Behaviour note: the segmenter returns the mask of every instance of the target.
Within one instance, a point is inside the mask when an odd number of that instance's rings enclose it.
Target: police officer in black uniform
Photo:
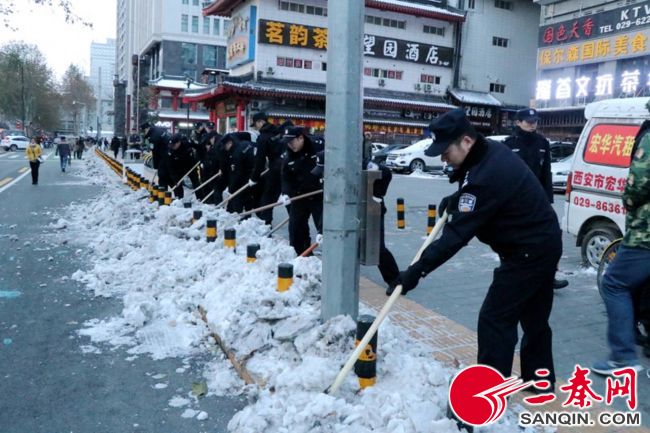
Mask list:
[[[233,194],[248,183],[254,165],[255,145],[250,141],[252,136],[247,132],[229,133],[223,137],[222,141],[228,167],[228,190],[229,194]],[[245,210],[253,209],[254,203],[253,191],[249,187],[228,201],[227,210],[231,212],[239,213]]]
[[[169,164],[170,178],[172,187],[181,182],[174,190],[174,195],[178,198],[184,198],[184,191],[182,179],[196,164],[197,161],[193,154],[192,148],[187,137],[181,133],[177,133],[172,136],[170,141]],[[198,174],[195,167],[187,176],[191,182],[194,189],[199,185]]]
[[[144,136],[153,147],[152,152],[153,169],[157,170],[158,178],[158,183],[161,187],[166,188],[173,185],[171,180],[168,161],[169,153],[170,135],[164,128],[152,125],[148,122],[144,122],[140,125],[140,129]]]
[[[286,130],[280,142],[288,147],[288,151],[283,155],[281,191],[279,202],[288,203],[291,197],[322,189],[319,177],[311,173],[317,163],[317,157],[316,153],[322,149],[317,148],[303,128],[291,127]],[[290,244],[298,254],[303,253],[311,244],[309,229],[309,217],[311,216],[318,233],[322,233],[323,196],[319,194],[292,202],[289,207],[289,232]]]
[[[503,142],[523,160],[540,182],[544,189],[550,203],[554,202],[551,168],[551,161],[550,146],[548,140],[536,131],[539,118],[536,109],[528,108],[517,111],[515,118],[515,132]],[[560,289],[568,286],[568,281],[563,279],[554,279],[554,289]]]
[[[419,260],[399,275],[400,281],[405,292],[415,288],[420,279],[447,261],[474,237],[489,245],[500,256],[500,266],[495,269],[493,279],[480,311],[478,322],[478,363],[492,366],[505,377],[510,377],[514,352],[518,337],[517,326],[521,324],[523,331],[520,356],[523,380],[542,379],[534,373],[539,369],[548,369],[551,373],[545,379],[554,384],[555,378],[552,351],[552,332],[548,322],[553,302],[553,280],[556,267],[561,255],[561,233],[556,216],[540,183],[522,161],[506,145],[486,139],[475,131],[460,108],[438,117],[429,127],[435,138],[434,143],[424,152],[430,156],[442,155],[442,160],[454,169],[449,181],[459,183],[459,191],[444,199],[440,207],[448,212],[449,218],[440,237],[427,247]]]

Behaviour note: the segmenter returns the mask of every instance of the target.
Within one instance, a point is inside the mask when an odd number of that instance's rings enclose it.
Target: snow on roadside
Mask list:
[[[434,361],[430,348],[415,343],[403,329],[386,321],[379,330],[378,384],[359,393],[355,374],[350,374],[336,397],[324,393],[353,349],[355,324],[351,318],[340,316],[323,323],[319,319],[320,305],[321,264],[318,258],[295,258],[293,250],[285,240],[263,237],[267,229],[258,219],[239,221],[227,212],[198,204],[205,216],[194,224],[190,222],[192,209],[184,209],[178,201],[167,207],[149,204],[143,191],[133,192],[120,185],[119,178],[98,158],[93,155],[82,165],[81,173],[105,188],[97,199],[70,205],[52,228],[59,229],[50,236],[90,249],[87,269],[76,271],[72,277],[86,286],[96,296],[120,299],[124,306],[119,316],[86,321],[80,334],[89,338],[94,347],[103,343],[124,347],[130,355],[146,354],[155,359],[190,356],[210,350],[209,332],[197,312],[197,305],[205,307],[210,325],[240,359],[247,359],[246,367],[261,386],[245,386],[225,359],[219,356],[205,366],[204,374],[210,395],[247,394],[250,404],[231,419],[229,432],[288,432],[457,432],[456,425],[445,417],[447,384],[453,371]],[[288,292],[279,293],[275,291],[277,265],[284,262],[294,264],[294,284]],[[510,412],[498,424],[475,430],[481,432],[522,432],[516,422],[516,415]],[[169,405],[185,409],[182,416],[207,418],[209,414],[184,407],[192,401],[176,395]],[[219,237],[215,243],[205,242],[204,228],[207,217],[216,219]],[[237,229],[237,252],[224,247],[221,238],[224,228]],[[245,253],[247,243],[260,243],[257,263],[247,264]]]

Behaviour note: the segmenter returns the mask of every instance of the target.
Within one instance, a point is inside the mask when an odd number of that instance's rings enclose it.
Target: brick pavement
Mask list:
[[[394,305],[389,315],[391,322],[406,329],[412,338],[433,348],[433,355],[435,359],[450,366],[467,365],[476,363],[477,339],[476,332],[448,318],[404,297],[400,297]],[[386,301],[385,288],[378,285],[366,278],[360,278],[360,299],[366,306],[378,312]],[[619,433],[631,431],[642,433],[650,433],[650,429],[643,427],[634,428],[626,427],[617,428],[597,426],[576,428],[562,427],[557,428],[557,433],[576,433],[580,432],[599,433]],[[545,411],[569,411],[572,410],[561,406],[561,401],[556,401],[543,407]],[[600,405],[591,411],[593,420],[607,406]],[[518,374],[519,357],[516,353],[513,370],[513,374]],[[514,402],[521,403],[522,395],[517,393],[513,398]],[[557,386],[562,386],[562,382],[558,381]]]

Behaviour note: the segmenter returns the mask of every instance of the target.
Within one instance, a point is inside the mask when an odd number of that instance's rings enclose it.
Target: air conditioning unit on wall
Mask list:
[[[420,83],[416,83],[414,86],[414,88],[416,91],[420,91],[422,88],[421,84]]]
[[[260,110],[261,108],[261,102],[259,101],[252,101],[251,104],[251,109],[256,110]]]
[[[378,80],[378,84],[380,87],[384,87],[386,83],[385,84],[385,79],[381,78]]]

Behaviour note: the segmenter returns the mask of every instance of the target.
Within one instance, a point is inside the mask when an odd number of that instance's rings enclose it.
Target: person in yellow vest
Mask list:
[[[29,162],[31,168],[32,184],[37,186],[38,182],[39,167],[42,160],[42,149],[40,145],[40,138],[36,137],[33,137],[30,142],[26,149],[26,156]]]

